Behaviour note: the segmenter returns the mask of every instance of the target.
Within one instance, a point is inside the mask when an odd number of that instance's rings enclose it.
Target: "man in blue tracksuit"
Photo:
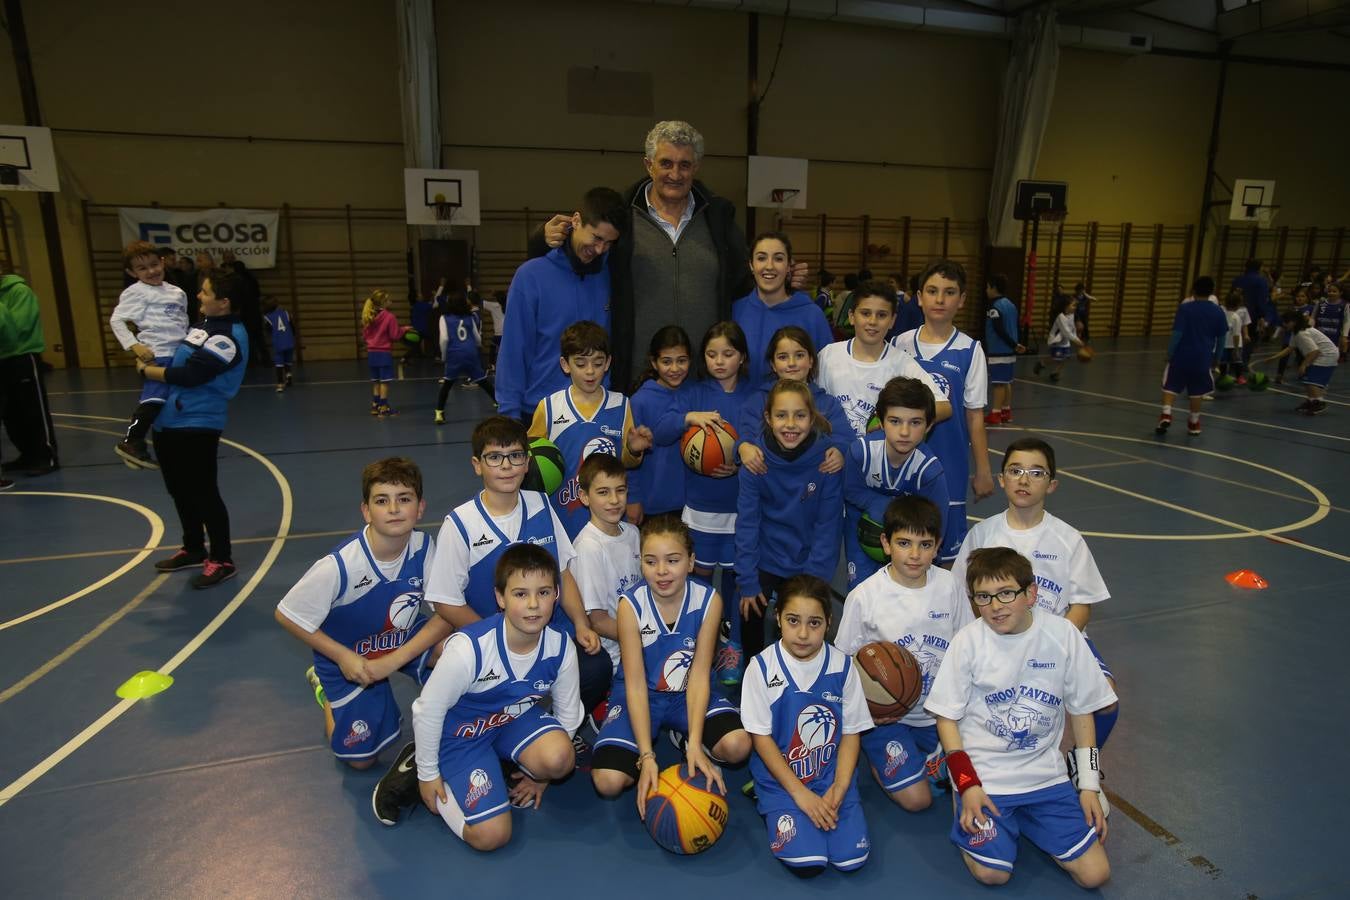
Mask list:
[[[568,387],[571,382],[560,366],[560,336],[567,327],[580,321],[594,321],[609,332],[611,284],[607,263],[608,251],[617,240],[627,220],[623,200],[616,191],[597,186],[586,193],[580,211],[573,213],[571,231],[561,246],[522,264],[516,271],[509,288],[497,364],[496,399],[500,413],[529,423],[541,399]]]
[[[227,403],[238,393],[250,352],[247,333],[231,302],[244,289],[237,275],[230,270],[214,269],[204,276],[198,298],[203,319],[189,330],[168,366],[137,364],[146,379],[169,383],[170,392],[154,425],[154,445],[165,484],[173,500],[183,528],[182,548],[154,565],[164,572],[201,567],[191,580],[193,588],[208,588],[237,574],[231,555],[228,513],[217,485],[217,450],[226,419]]]

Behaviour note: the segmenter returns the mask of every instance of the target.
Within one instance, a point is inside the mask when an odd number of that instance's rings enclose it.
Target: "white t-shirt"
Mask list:
[[[412,707],[417,769],[419,780],[430,781],[439,776],[439,752],[446,714],[473,688],[480,671],[503,670],[508,668],[498,661],[500,650],[494,634],[479,642],[480,666],[475,666],[475,650],[470,638],[461,632],[447,639],[441,656]],[[576,651],[569,640],[555,631],[547,631],[531,653],[517,654],[507,650],[510,671],[524,673],[532,668],[546,639],[563,641],[563,661],[550,690],[552,713],[569,736],[575,734],[584,716],[579,693],[579,681]]]
[[[877,395],[890,379],[901,376],[920,379],[933,394],[936,402],[945,398],[941,389],[933,379],[910,355],[887,343],[883,344],[880,358],[874,362],[864,362],[853,357],[854,338],[826,345],[819,353],[816,383],[827,393],[839,400],[856,435],[863,436],[867,433],[867,423],[875,412]]]
[[[915,706],[902,720],[905,724],[917,727],[932,725],[934,720],[923,711],[923,699],[930,689],[954,635],[973,619],[969,601],[951,573],[937,566],[929,567],[925,587],[913,589],[898,584],[891,575],[891,566],[887,565],[857,585],[847,596],[834,643],[841,651],[852,656],[865,644],[875,641],[893,642],[911,652],[923,672],[923,693]]]
[[[278,609],[284,616],[309,633],[317,632],[335,606],[355,603],[363,594],[351,588],[340,598],[342,580],[336,561],[331,553],[317,560],[286,594],[278,604]],[[421,531],[414,531],[403,554],[391,561],[373,560],[386,581],[396,579],[409,555],[417,552],[425,541],[428,545],[423,568],[423,581],[425,582],[435,548],[432,538]],[[341,548],[348,574],[347,584],[353,586],[360,582],[363,573],[369,566],[368,559],[359,542],[352,541]],[[336,603],[340,599],[345,603]]]
[[[1059,315],[1052,325],[1047,338],[1047,345],[1051,347],[1067,347],[1071,345],[1073,338],[1077,337],[1076,327],[1072,316],[1066,312]]]
[[[1036,583],[1038,607],[1059,616],[1065,615],[1070,605],[1096,603],[1108,599],[1110,595],[1089,548],[1078,530],[1046,511],[1038,526],[1024,530],[1014,530],[1008,523],[1006,510],[971,527],[962,543],[951,572],[959,584],[965,585],[968,558],[973,550],[988,547],[1011,547],[1031,562]]]
[[[780,683],[769,689],[759,664],[747,665],[742,685],[740,716],[744,728],[749,734],[771,735],[773,731],[771,705],[787,687],[785,679],[777,679]],[[855,666],[851,666],[846,678],[842,709],[842,734],[856,734],[875,728]],[[822,645],[821,651],[811,660],[799,660],[785,648],[781,648],[781,656],[794,683],[805,691],[819,676],[828,654],[824,652],[827,645]],[[765,650],[760,656],[765,660],[770,681],[779,669],[777,648],[780,643]],[[836,656],[837,664],[843,664],[843,656]]]
[[[1310,327],[1297,332],[1292,339],[1292,344],[1306,357],[1317,353],[1317,358],[1312,365],[1323,366],[1333,366],[1338,364],[1339,354],[1337,346],[1322,332],[1315,327]],[[1349,315],[1346,321],[1350,321]]]
[[[136,342],[148,346],[157,358],[172,356],[186,335],[189,327],[186,295],[180,288],[167,282],[157,286],[137,281],[123,291],[115,308],[110,316],[110,328],[123,348],[130,349]],[[138,330],[134,333],[126,325],[132,322]]]
[[[464,594],[469,581],[469,569],[475,553],[471,549],[455,524],[448,516],[443,523],[437,538],[434,557],[427,576],[425,598],[428,602],[462,606],[468,604]],[[548,502],[544,495],[533,492],[518,493],[515,509],[503,516],[489,516],[498,529],[511,541],[519,536],[525,503]],[[574,548],[559,520],[555,510],[549,507],[560,572],[568,569],[575,555]],[[480,533],[471,526],[481,517],[472,498],[455,509],[471,527],[471,533]],[[483,547],[481,552],[491,552],[495,544]]]
[[[640,545],[638,528],[627,522],[620,522],[620,535],[612,536],[605,533],[589,521],[579,533],[573,545],[576,554],[571,566],[586,611],[601,610],[616,618],[618,597],[641,581]],[[615,672],[620,662],[620,647],[617,641],[602,637],[600,642],[611,658]]]
[[[957,721],[962,743],[986,792],[992,795],[1020,794],[1045,788],[1067,780],[1067,768],[1059,747],[1067,715],[1089,714],[1118,700],[1079,631],[1068,621],[1033,609],[1033,621],[1027,631],[1013,635],[998,635],[979,618],[955,635],[926,703],[929,714]]]
[[[1225,309],[1225,313],[1228,323],[1228,330],[1225,343],[1226,347],[1232,349],[1240,349],[1243,345],[1242,317],[1237,310],[1231,310]],[[1246,312],[1245,306],[1241,311]]]
[[[482,309],[488,313],[492,323],[494,336],[499,337],[502,335],[504,311],[500,302],[496,300],[484,299],[481,305]]]

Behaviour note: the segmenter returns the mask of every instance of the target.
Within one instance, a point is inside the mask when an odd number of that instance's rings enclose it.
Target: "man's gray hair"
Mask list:
[[[704,153],[704,139],[700,132],[687,122],[675,120],[657,122],[646,136],[645,147],[645,156],[649,159],[655,159],[657,146],[661,143],[668,143],[678,146],[692,146],[694,151],[694,163],[699,164]]]

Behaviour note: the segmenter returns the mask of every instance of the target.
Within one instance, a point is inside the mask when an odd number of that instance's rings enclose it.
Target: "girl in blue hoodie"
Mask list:
[[[833,334],[823,313],[808,294],[803,292],[790,293],[789,287],[793,264],[791,243],[782,232],[771,231],[763,233],[756,238],[751,251],[750,266],[757,288],[748,295],[736,301],[732,308],[732,318],[744,331],[749,351],[749,378],[752,385],[761,386],[771,374],[764,358],[772,336],[784,326],[794,325],[803,329],[810,338],[814,348],[821,348],[833,341]]]
[[[757,476],[744,469],[740,472],[736,535],[736,572],[742,621],[742,647],[747,657],[755,657],[765,648],[764,619],[769,600],[787,577],[807,573],[829,581],[833,576],[839,558],[843,520],[843,479],[840,473],[824,474],[820,471],[832,425],[816,409],[809,386],[799,380],[781,379],[770,390],[764,412],[763,443],[766,474]]]
[[[648,367],[630,401],[634,425],[645,425],[652,429],[654,442],[641,464],[630,476],[627,517],[631,523],[639,524],[644,517],[665,513],[681,514],[685,501],[685,468],[678,443],[684,431],[685,398],[693,384],[686,384],[691,358],[691,341],[682,327],[668,324],[653,335],[649,347]]]

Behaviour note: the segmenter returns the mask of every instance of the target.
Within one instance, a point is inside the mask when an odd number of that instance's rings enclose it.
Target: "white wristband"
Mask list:
[[[1088,790],[1100,792],[1099,750],[1095,747],[1076,747],[1073,751],[1076,765],[1077,787],[1080,791]]]

